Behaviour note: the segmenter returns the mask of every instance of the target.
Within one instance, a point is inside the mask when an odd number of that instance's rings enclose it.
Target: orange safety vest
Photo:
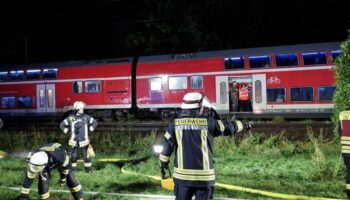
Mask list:
[[[249,92],[247,88],[240,88],[239,91],[239,100],[243,100],[244,101],[249,100]]]
[[[341,111],[339,117],[341,124],[341,135],[342,133],[341,140],[342,150],[342,154],[348,154],[346,155],[350,156],[350,111]]]

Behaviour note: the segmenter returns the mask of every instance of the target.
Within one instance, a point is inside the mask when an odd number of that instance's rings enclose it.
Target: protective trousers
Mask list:
[[[92,171],[92,165],[91,158],[88,157],[87,154],[88,145],[80,148],[78,143],[77,146],[71,148],[71,159],[73,170],[77,167],[77,160],[78,150],[79,148],[82,152],[84,163],[84,168],[87,173],[91,173]]]
[[[350,155],[344,156],[343,154],[344,163],[346,167],[346,179],[345,177],[346,183],[346,190],[347,198],[350,199]]]
[[[81,200],[82,198],[83,192],[82,192],[80,183],[77,180],[72,172],[69,172],[67,176],[67,180],[66,184],[69,188],[71,193],[75,200]],[[47,173],[41,173],[39,177],[38,185],[38,189],[39,199],[48,199],[50,195],[49,194],[49,189],[50,175]]]
[[[175,184],[174,191],[175,197],[176,195],[176,200],[192,200],[192,197],[195,196],[195,200],[209,200],[213,199],[214,192],[214,188],[213,186],[203,187],[192,187]]]

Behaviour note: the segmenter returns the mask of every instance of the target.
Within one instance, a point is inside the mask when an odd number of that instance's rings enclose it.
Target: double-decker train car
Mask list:
[[[92,115],[106,119],[110,119],[121,113],[128,113],[130,109],[137,110],[138,116],[144,117],[150,114],[165,116],[174,115],[181,105],[183,95],[188,92],[195,91],[204,93],[216,108],[219,113],[224,114],[234,113],[249,116],[270,116],[278,115],[306,117],[329,117],[333,108],[332,98],[335,88],[334,60],[340,53],[340,41],[330,43],[323,43],[229,50],[170,55],[149,56],[134,58],[112,59],[88,61],[75,61],[59,63],[51,63],[3,68],[0,72],[0,96],[1,104],[0,111],[1,117],[12,117],[20,115],[56,115],[61,116],[71,110],[73,102],[79,100],[87,102],[86,110]],[[243,88],[248,92],[243,96]]]

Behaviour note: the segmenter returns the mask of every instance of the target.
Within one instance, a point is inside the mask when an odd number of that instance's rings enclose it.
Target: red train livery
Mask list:
[[[195,91],[204,93],[216,108],[219,113],[251,114],[255,116],[282,114],[299,114],[304,117],[308,114],[315,114],[315,116],[329,116],[333,108],[332,98],[335,88],[334,60],[340,53],[340,42],[324,43],[241,49],[171,55],[149,56],[134,58],[112,59],[85,61],[75,61],[56,63],[47,63],[24,66],[12,66],[0,69],[0,94],[1,104],[0,111],[1,117],[30,115],[61,115],[71,110],[73,103],[78,100],[87,102],[87,111],[94,116],[110,119],[118,115],[128,113],[130,109],[137,110],[140,117],[151,113],[166,116],[174,114],[180,107],[183,95],[188,92]]]

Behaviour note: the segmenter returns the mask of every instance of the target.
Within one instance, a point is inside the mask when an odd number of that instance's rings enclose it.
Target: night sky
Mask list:
[[[56,3],[31,4],[15,2],[10,5],[1,2],[0,9],[1,24],[0,33],[0,66],[16,65],[73,60],[85,60],[124,57],[128,56],[191,52],[201,50],[244,48],[306,43],[344,41],[348,36],[348,31],[350,27],[350,14],[346,1],[270,1],[246,0],[204,0],[200,1],[168,0],[157,1],[153,0],[136,1],[132,0],[96,0],[77,3],[60,1]],[[138,45],[137,41],[131,48],[129,42],[131,37],[140,33],[146,38]],[[172,29],[171,33],[162,33],[154,28],[164,24]],[[192,44],[193,37],[200,42]],[[193,36],[192,30],[200,33]]]

